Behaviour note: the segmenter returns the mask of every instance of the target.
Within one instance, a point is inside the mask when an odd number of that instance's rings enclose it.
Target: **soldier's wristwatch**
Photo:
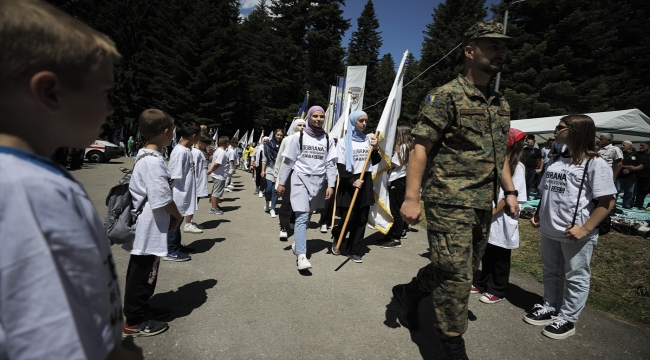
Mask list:
[[[504,191],[504,198],[505,196],[514,195],[516,197],[518,197],[518,191],[516,190],[512,190],[514,191]]]

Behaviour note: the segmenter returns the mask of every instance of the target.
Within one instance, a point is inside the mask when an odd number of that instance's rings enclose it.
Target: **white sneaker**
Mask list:
[[[226,187],[224,190],[226,192],[232,192],[232,190]]]
[[[328,231],[328,226],[325,224],[323,224],[320,228],[320,232],[323,233],[327,233]]]
[[[232,184],[231,184],[227,186],[228,188],[233,189],[234,189],[234,185]]]
[[[280,239],[285,239],[285,241],[288,237],[288,235],[286,231],[282,231],[281,229],[279,236]]]
[[[311,263],[310,263],[305,254],[299,254],[297,260],[297,269],[300,270],[304,270],[311,269],[312,267]]]
[[[270,214],[271,218],[276,218],[276,212],[274,210],[270,210]]]
[[[264,195],[262,191],[260,191],[258,195],[259,198],[262,198]]]
[[[200,229],[193,224],[191,223],[187,223],[184,227],[184,232],[189,233],[203,233],[203,230]]]
[[[292,243],[291,248],[292,251],[295,256],[296,254],[295,243],[296,242]]]
[[[191,222],[191,224],[192,224],[199,229],[203,230],[203,227],[198,224],[194,222]]]

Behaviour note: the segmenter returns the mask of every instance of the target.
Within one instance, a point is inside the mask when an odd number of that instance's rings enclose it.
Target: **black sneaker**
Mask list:
[[[533,308],[523,319],[526,322],[533,325],[547,325],[552,322],[552,318],[558,314],[547,307],[541,304],[535,304]]]
[[[565,319],[565,318],[554,316],[551,323],[544,328],[542,334],[548,337],[553,339],[560,340],[565,339],[570,336],[575,335],[575,327],[574,323]]]
[[[123,326],[123,338],[130,337],[142,337],[153,336],[159,334],[163,332],[169,328],[168,324],[164,322],[160,322],[153,320],[146,320],[140,324],[130,325],[125,322]]]
[[[400,238],[403,239],[407,239],[408,235],[407,236],[407,231],[405,230],[404,229],[401,233]]]
[[[401,248],[401,242],[397,241],[396,241],[393,239],[390,240],[380,245],[381,248],[389,249],[396,248]]]
[[[466,351],[464,340],[462,337],[451,338],[453,339],[443,340],[440,341],[442,351],[445,359],[454,360],[469,360]]]
[[[362,263],[362,257],[358,255],[349,255],[349,257],[353,262],[358,263]]]
[[[332,254],[337,256],[340,255],[340,249],[336,250],[337,241],[335,238],[332,243],[332,247],[331,248]]]

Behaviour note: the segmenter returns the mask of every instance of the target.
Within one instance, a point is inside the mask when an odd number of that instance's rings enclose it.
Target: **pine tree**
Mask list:
[[[482,21],[487,15],[485,0],[446,0],[438,5],[433,12],[433,22],[427,25],[421,53],[420,65],[422,71],[442,58],[462,41],[463,34],[478,21]],[[420,100],[424,98],[425,92],[453,80],[463,69],[462,45],[446,58],[428,71],[423,77],[428,86],[422,89],[419,95]]]
[[[420,74],[421,70],[419,66],[420,62],[415,59],[413,53],[408,53],[406,64],[405,63],[404,86],[402,96],[402,105],[399,125],[406,124],[413,126],[417,123],[421,104],[424,99],[420,94],[427,84],[424,81],[422,77],[415,79]]]
[[[381,33],[379,30],[379,22],[376,16],[374,6],[372,0],[368,0],[357,21],[357,30],[352,33],[349,42],[346,62],[348,66],[365,65],[367,66],[366,80],[364,98],[364,107],[370,106],[385,97],[377,87],[377,71],[379,64],[379,52],[382,45]],[[377,121],[381,115],[381,109],[378,105],[368,109],[368,116],[370,121]]]
[[[374,131],[374,130],[379,122],[381,115],[386,104],[386,100],[382,100],[388,97],[392,88],[396,75],[396,66],[392,56],[390,53],[383,55],[379,62],[374,81],[375,81],[375,93],[381,96],[383,93],[383,96],[375,102],[366,104],[364,99],[364,108],[376,103],[374,107],[364,110],[368,113],[372,112],[379,115],[373,117],[369,116],[367,131]]]

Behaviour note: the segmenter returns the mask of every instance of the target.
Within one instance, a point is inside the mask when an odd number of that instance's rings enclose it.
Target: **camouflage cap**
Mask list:
[[[516,39],[503,34],[503,25],[493,19],[483,22],[479,22],[474,25],[464,34],[463,39],[463,44],[466,44],[473,40],[483,38],[496,38],[505,40],[508,45],[514,44],[518,41]]]

